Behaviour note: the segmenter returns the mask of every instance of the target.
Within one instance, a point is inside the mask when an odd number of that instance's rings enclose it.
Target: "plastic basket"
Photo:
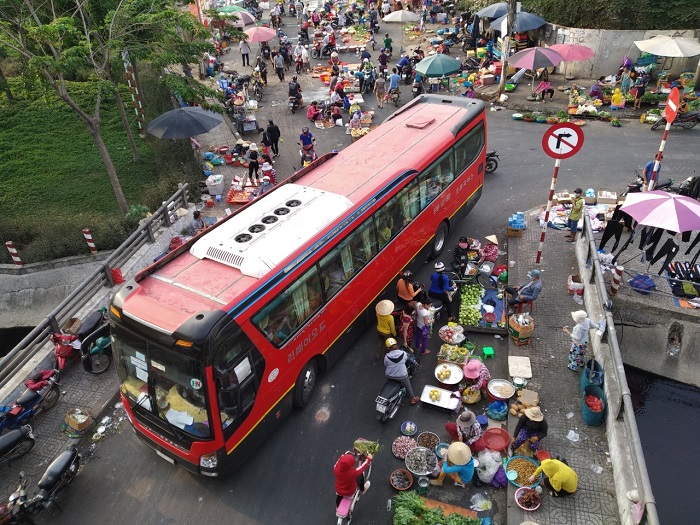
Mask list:
[[[605,395],[602,389],[595,385],[588,385],[583,390],[581,397],[581,402],[582,418],[585,423],[590,426],[600,426],[604,423],[607,406]],[[599,412],[592,412],[585,403],[585,396],[592,395],[597,397],[602,401],[603,409]]]

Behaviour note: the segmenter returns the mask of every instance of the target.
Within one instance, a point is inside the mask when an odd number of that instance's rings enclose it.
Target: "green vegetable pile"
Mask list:
[[[461,292],[461,299],[459,313],[459,324],[466,325],[476,326],[481,318],[482,316],[480,309],[477,306],[481,298],[485,294],[485,290],[479,285],[474,284],[462,287]]]
[[[366,455],[370,454],[375,455],[381,449],[379,442],[364,440],[366,439],[357,439],[353,445],[354,450],[361,454]]]
[[[425,502],[417,493],[411,491],[407,491],[398,494],[393,500],[393,525],[480,525],[483,520],[476,518],[468,518],[455,513],[445,516],[441,508],[429,509],[426,507]]]

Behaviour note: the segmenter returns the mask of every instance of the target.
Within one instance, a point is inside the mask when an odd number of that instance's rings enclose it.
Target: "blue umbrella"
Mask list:
[[[508,2],[500,2],[498,3],[492,4],[476,12],[475,14],[483,18],[487,18],[491,19],[501,17],[508,14]]]
[[[515,14],[512,30],[514,32],[522,32],[538,28],[546,24],[546,21],[538,16],[527,12],[522,11],[519,13]],[[507,18],[507,14],[493,21],[489,24],[494,30],[499,31],[502,23]]]

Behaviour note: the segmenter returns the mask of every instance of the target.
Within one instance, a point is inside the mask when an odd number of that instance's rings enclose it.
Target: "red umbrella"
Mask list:
[[[537,69],[556,66],[563,60],[561,55],[556,51],[550,48],[532,47],[516,53],[510,56],[507,60],[511,66],[532,70],[533,74],[531,89],[534,93],[534,79]]]
[[[554,44],[548,48],[554,50],[561,55],[563,61],[582,61],[587,60],[595,56],[595,52],[590,48],[586,46],[575,44]]]
[[[249,37],[247,41],[250,43],[259,42],[266,42],[276,37],[278,33],[274,29],[262,26],[259,26],[248,29],[244,31]]]

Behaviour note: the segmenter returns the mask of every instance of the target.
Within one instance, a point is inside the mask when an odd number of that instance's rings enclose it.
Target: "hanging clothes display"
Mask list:
[[[614,237],[615,241],[614,245],[610,250],[611,253],[617,249],[622,234],[624,229],[624,225],[622,222],[612,221],[607,221],[603,234],[598,248],[602,250],[608,241]]]
[[[660,276],[665,271],[668,265],[673,259],[679,250],[679,245],[672,239],[667,239],[660,249],[656,254],[651,260],[650,264],[652,265],[659,261],[662,257],[667,256],[661,268],[658,273]]]

